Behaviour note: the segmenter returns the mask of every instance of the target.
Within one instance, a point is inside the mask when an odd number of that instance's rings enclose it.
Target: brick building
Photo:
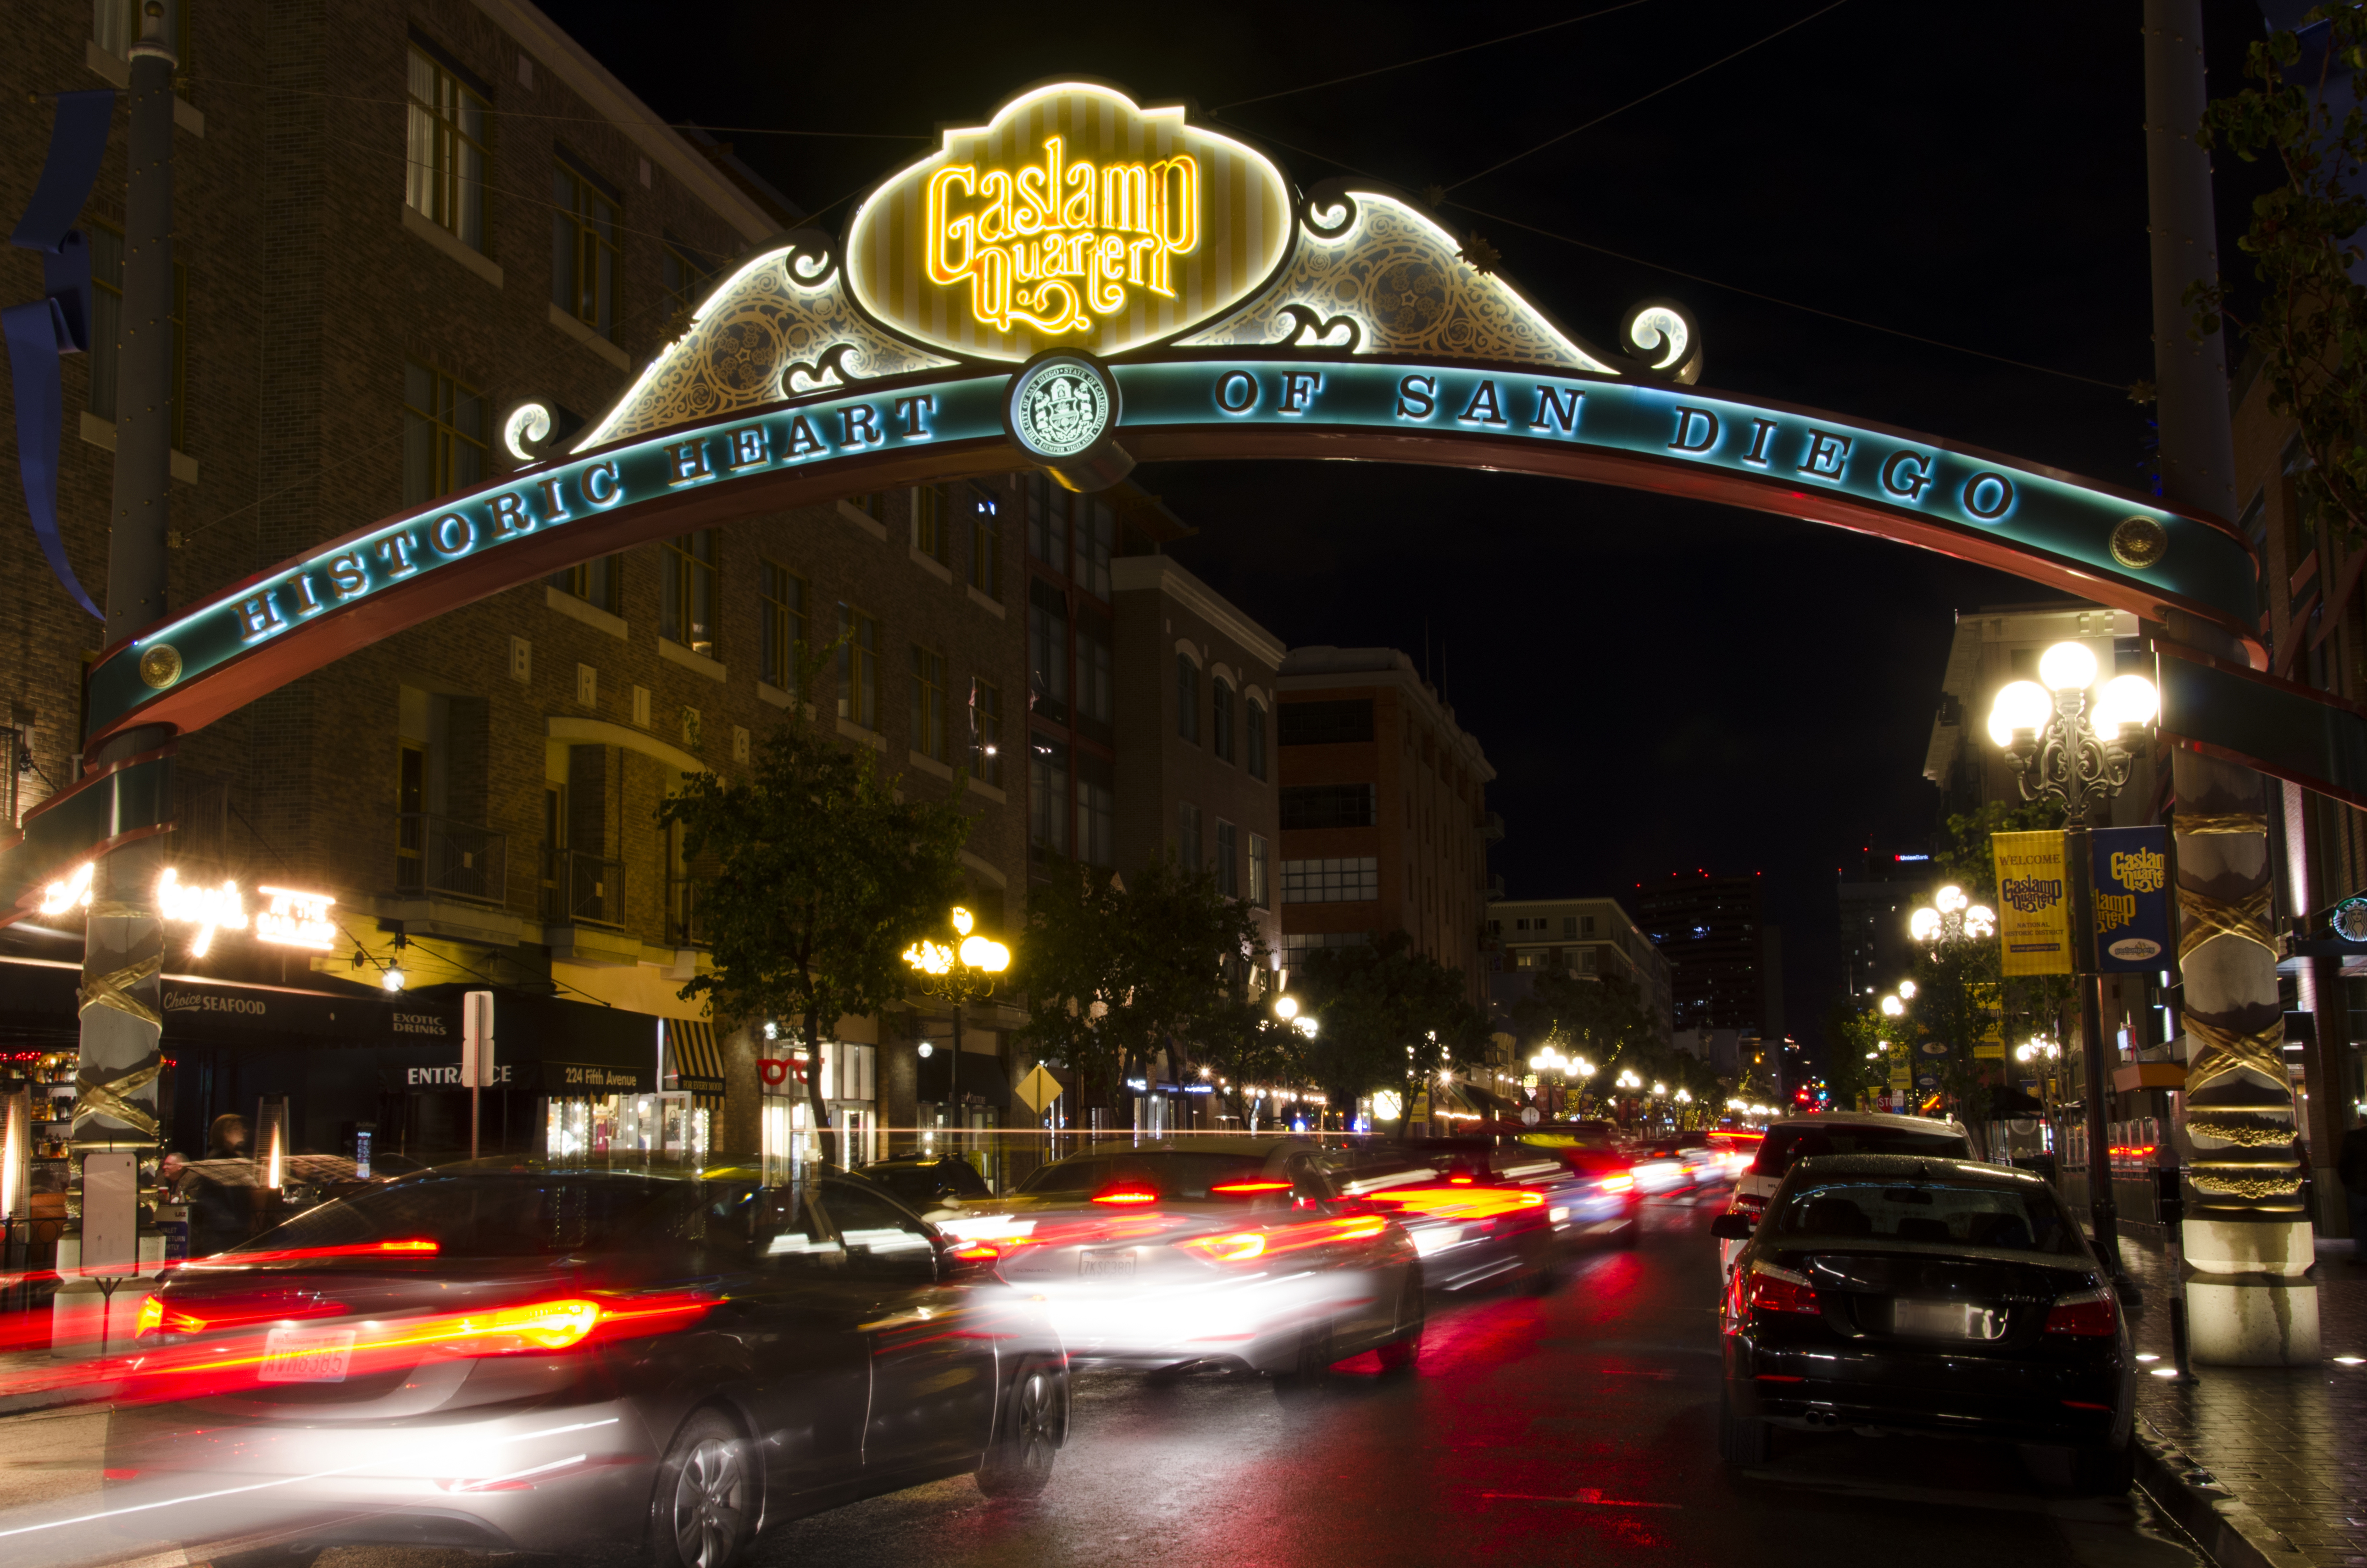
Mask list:
[[[714,1040],[675,990],[702,960],[678,848],[662,840],[654,812],[685,772],[744,768],[754,743],[798,700],[918,792],[946,789],[966,764],[973,900],[995,924],[1025,869],[1025,782],[1000,747],[1025,690],[1019,485],[953,483],[757,517],[587,563],[376,643],[180,741],[177,859],[187,873],[334,893],[337,949],[310,960],[225,938],[200,960],[175,946],[165,965],[190,1015],[167,1014],[175,1145],[195,1153],[212,1116],[289,1095],[297,1146],[326,1148],[375,1122],[380,1150],[449,1148],[458,1097],[432,1086],[457,1052],[456,993],[491,984],[513,1087],[488,1114],[492,1141],[521,1148],[546,1135],[566,1071],[593,1065],[629,1088],[656,1087],[658,1019],[683,1022],[669,1066],[719,1112],[721,1144],[754,1146],[757,1040]],[[798,210],[713,144],[673,131],[524,0],[429,0],[392,9],[340,0],[297,14],[233,0],[188,9],[176,153],[179,310],[171,603],[187,603],[304,548],[510,466],[494,425],[512,399],[538,392],[579,419],[608,404],[729,259],[797,222]],[[14,483],[0,487],[6,623],[12,820],[77,774],[79,668],[100,637],[40,561]],[[85,226],[96,239],[99,348],[66,361],[62,506],[74,568],[85,585],[104,584],[113,426],[110,280],[120,277],[122,107]],[[44,145],[51,110],[28,94],[121,82],[130,9],[37,0],[0,17],[7,61],[0,137],[19,149]],[[923,1116],[916,1051],[927,1008],[883,1020],[844,1020],[831,1083],[860,1126]],[[79,937],[15,928],[0,1029],[19,1047],[72,1043],[72,999],[52,997]],[[853,646],[798,694],[794,649],[847,632]],[[40,258],[13,249],[0,267],[6,300],[40,297]],[[0,210],[23,210],[39,162],[0,165]],[[965,1044],[991,1058],[1006,1015],[976,1012]],[[616,1108],[571,1096],[582,1131]],[[230,1006],[252,1027],[198,1028]]]
[[[1480,930],[1488,885],[1486,846],[1502,835],[1501,819],[1485,808],[1484,788],[1496,775],[1479,747],[1404,653],[1389,649],[1316,646],[1288,652],[1278,677],[1277,754],[1280,760],[1280,891],[1285,962],[1313,948],[1365,942],[1382,930],[1404,929],[1420,951],[1464,972],[1474,1003],[1487,1000]]]

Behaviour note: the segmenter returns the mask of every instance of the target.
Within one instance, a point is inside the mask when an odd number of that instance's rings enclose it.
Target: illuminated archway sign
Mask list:
[[[1626,485],[1833,524],[1968,559],[2157,620],[2174,610],[2225,631],[2260,668],[2252,556],[2227,524],[2033,464],[1873,423],[1699,388],[1701,335],[1681,306],[1648,301],[1625,312],[1613,350],[1565,331],[1501,275],[1476,269],[1444,226],[1401,195],[1353,180],[1321,183],[1299,198],[1264,153],[1104,85],[1066,81],[1029,90],[878,187],[849,218],[845,238],[805,229],[739,265],[571,452],[546,451],[550,410],[528,401],[498,424],[517,469],[494,482],[357,531],[270,569],[103,653],[89,675],[90,743],[133,725],[193,730],[337,657],[455,607],[634,544],[753,513],[897,485],[1042,467],[1079,490],[1112,483],[1136,461],[1206,458],[1353,458],[1505,470]],[[89,778],[27,821],[33,843],[0,869],[0,903],[142,818],[75,795],[156,798],[161,759]],[[2164,676],[2168,730],[2209,744],[2305,695],[2196,659]],[[2252,761],[2305,725],[2216,742]],[[2321,768],[2261,765],[2344,794],[2339,756]]]

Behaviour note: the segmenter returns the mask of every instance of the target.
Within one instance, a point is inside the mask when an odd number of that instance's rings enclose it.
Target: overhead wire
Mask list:
[[[1848,0],[1830,0],[1829,4],[1699,68],[1580,125],[1573,127],[1444,187],[1449,192],[1499,171],[1596,126],[1695,79],[1840,7]]]

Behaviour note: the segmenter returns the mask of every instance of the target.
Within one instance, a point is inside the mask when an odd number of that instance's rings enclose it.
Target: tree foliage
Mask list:
[[[1305,1047],[1306,1072],[1333,1107],[1349,1115],[1358,1096],[1390,1088],[1400,1094],[1399,1131],[1402,1134],[1419,1088],[1434,1075],[1451,1051],[1467,1061],[1484,1052],[1490,1027],[1486,1012],[1468,1000],[1464,974],[1415,949],[1407,932],[1384,932],[1368,944],[1317,949],[1308,953],[1293,989],[1317,1018],[1319,1032]]]
[[[1078,1073],[1085,1103],[1108,1103],[1123,1078],[1145,1076],[1155,1054],[1164,1048],[1179,1074],[1194,1063],[1196,1044],[1209,1040],[1232,1051],[1240,1041],[1236,1011],[1245,1006],[1249,975],[1265,960],[1263,940],[1250,905],[1220,892],[1211,871],[1184,869],[1170,858],[1146,868],[1131,883],[1081,867],[1070,867],[1031,892],[1018,958],[1017,983],[1028,998],[1028,1020],[1016,1034],[1043,1058]]]
[[[2265,290],[2256,314],[2247,321],[2229,307],[2233,292],[2222,283],[2189,290],[2198,336],[2219,331],[2223,319],[2237,325],[2262,359],[2271,412],[2294,419],[2306,461],[2294,475],[2305,514],[2358,537],[2367,533],[2367,290],[2357,278],[2367,265],[2358,236],[2367,219],[2367,111],[2350,90],[2350,75],[2367,66],[2367,6],[2353,1],[2316,6],[2302,20],[2313,32],[2307,47],[2295,32],[2278,31],[2248,47],[2243,91],[2209,106],[2196,137],[2202,146],[2230,151],[2248,163],[2272,158],[2282,169],[2285,183],[2254,200],[2252,222],[2239,243]]]
[[[661,823],[683,827],[686,858],[714,872],[693,878],[715,968],[681,987],[685,999],[705,994],[719,1020],[793,1019],[816,1070],[821,1040],[844,1016],[874,1014],[904,997],[910,976],[901,954],[920,935],[935,930],[964,889],[958,856],[971,826],[956,796],[935,801],[901,801],[867,748],[848,749],[794,713],[759,748],[751,778],[742,784],[710,772],[693,777],[660,811]],[[819,1070],[808,1073],[809,1103],[826,1160],[834,1153]]]

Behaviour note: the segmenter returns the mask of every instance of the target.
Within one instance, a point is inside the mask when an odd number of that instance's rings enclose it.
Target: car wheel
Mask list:
[[[1003,1420],[975,1477],[979,1491],[990,1497],[1030,1497],[1041,1493],[1050,1478],[1066,1426],[1066,1375],[1043,1362],[1024,1365],[1007,1398]]]
[[[1288,1403],[1308,1399],[1319,1394],[1329,1382],[1334,1356],[1329,1324],[1311,1328],[1301,1340],[1291,1368],[1273,1374],[1272,1380],[1276,1396]]]
[[[1772,1430],[1766,1422],[1753,1418],[1742,1418],[1734,1414],[1729,1399],[1721,1398],[1718,1434],[1720,1457],[1727,1464],[1738,1467],[1763,1464],[1771,1458]]]
[[[743,1435],[732,1422],[714,1410],[696,1412],[678,1434],[660,1467],[652,1502],[651,1538],[654,1568],[725,1568],[746,1545],[755,1510],[755,1483],[752,1456]]]
[[[1419,1267],[1407,1268],[1400,1292],[1400,1302],[1397,1322],[1402,1327],[1399,1336],[1376,1349],[1381,1369],[1385,1375],[1409,1373],[1416,1367],[1426,1325],[1426,1301]]]

